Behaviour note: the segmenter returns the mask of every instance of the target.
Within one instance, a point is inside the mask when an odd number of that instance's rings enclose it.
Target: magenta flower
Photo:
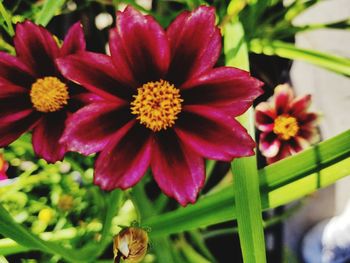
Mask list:
[[[104,98],[104,100],[85,107],[72,116],[61,141],[68,144],[69,149],[86,155],[97,152],[101,152],[96,160],[94,182],[106,191],[116,188],[126,189],[136,184],[150,167],[156,181],[165,194],[176,199],[182,205],[195,202],[199,189],[203,186],[205,178],[204,158],[229,161],[237,157],[252,155],[255,143],[245,130],[233,117],[242,114],[252,105],[252,101],[261,93],[261,82],[251,77],[248,72],[229,67],[214,68],[221,51],[221,37],[219,29],[215,25],[215,9],[202,6],[194,11],[181,13],[165,32],[151,16],[145,16],[129,6],[124,12],[118,12],[116,26],[110,33],[110,43],[111,57],[105,55],[86,52],[60,59],[58,63],[63,75]]]
[[[85,41],[81,26],[78,22],[70,29],[61,48],[53,36],[44,28],[36,25],[29,21],[17,25],[14,43],[17,56],[13,56],[0,51],[0,147],[5,147],[27,131],[33,130],[32,140],[35,153],[49,162],[54,162],[63,158],[66,151],[66,147],[58,142],[64,130],[66,118],[84,104],[92,99],[92,95],[87,93],[84,89],[67,80],[59,73],[55,59],[64,56],[85,50]]]
[[[8,177],[6,173],[6,172],[8,168],[8,164],[4,158],[2,154],[0,154],[0,181],[8,179]]]
[[[280,85],[275,88],[275,93],[271,102],[261,102],[256,108],[256,122],[257,128],[261,131],[260,138],[259,148],[261,152],[267,159],[267,163],[272,163],[282,159],[288,156],[296,153],[306,148],[318,140],[317,123],[318,114],[307,111],[311,101],[311,95],[294,98],[293,92],[289,85],[285,84],[284,85]]]

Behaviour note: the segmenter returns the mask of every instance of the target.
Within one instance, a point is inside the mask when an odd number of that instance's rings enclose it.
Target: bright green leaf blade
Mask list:
[[[325,168],[336,162],[344,159],[349,156],[350,148],[350,129],[341,134],[320,143],[296,155],[284,159],[278,162],[268,166],[259,171],[260,177],[260,183],[263,188],[273,189],[286,184],[292,182],[309,174],[317,171],[321,168]]]
[[[255,39],[250,42],[249,48],[251,52],[259,54],[263,54],[271,56],[274,55],[284,58],[295,60],[299,60],[307,62],[344,75],[350,76],[350,59],[340,57],[313,50],[299,48],[292,44],[287,43],[280,41],[273,41],[265,40]]]
[[[1,256],[0,257],[0,263],[8,263],[8,262],[5,257]]]
[[[264,237],[262,213],[260,196],[259,179],[256,156],[255,155],[250,157],[240,158],[231,162],[231,168],[233,176],[237,215],[238,230],[244,263],[262,263],[266,262],[265,243]],[[245,42],[241,44],[241,40],[244,36],[244,31],[242,26],[239,22],[227,24],[225,28],[224,42],[226,59],[226,65],[231,66],[235,66],[245,70],[249,70],[249,66],[248,51]],[[255,129],[254,122],[254,112],[251,107],[244,115],[240,117],[240,122],[246,128],[250,135],[254,138],[254,133]],[[233,49],[237,49],[237,53],[234,57],[229,51]]]
[[[36,23],[41,25],[46,26],[56,14],[62,7],[65,3],[67,1],[63,0],[46,0],[44,4],[35,21]]]
[[[319,171],[311,174],[291,183],[273,190],[268,193],[268,202],[264,204],[266,207],[273,208],[290,202],[312,193],[320,189],[330,185],[334,183],[338,180],[350,174],[350,157],[345,159]]]
[[[260,183],[262,191],[262,203],[263,209],[267,209],[288,203],[303,197],[331,184],[344,177],[350,175],[350,130],[338,135],[302,152],[259,170]],[[231,220],[236,218],[236,211],[231,209],[234,202],[234,194],[230,185],[217,192],[204,196],[193,205],[147,219],[143,223],[152,228],[151,236],[158,236],[181,232],[224,222]],[[307,183],[313,179],[303,179],[306,178],[317,178],[317,184]],[[298,191],[293,190],[297,187]]]

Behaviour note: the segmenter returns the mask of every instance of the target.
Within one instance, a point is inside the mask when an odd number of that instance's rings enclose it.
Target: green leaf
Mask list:
[[[292,156],[259,170],[260,185],[262,193],[262,205],[263,209],[273,208],[294,201],[325,187],[350,174],[350,129],[336,136],[310,148],[296,155]],[[180,208],[174,211],[162,214],[145,220],[144,224],[152,228],[151,236],[159,236],[172,234],[220,223],[228,221],[236,218],[236,212],[232,205],[235,201],[232,187],[228,186],[216,192],[213,192],[199,199],[195,205],[190,205],[185,208]]]
[[[292,44],[287,43],[280,41],[272,41],[260,39],[255,39],[250,42],[249,48],[251,52],[259,54],[263,54],[271,56],[275,55],[281,57],[293,60],[299,60],[307,62],[344,75],[350,76],[350,59],[340,57],[336,56],[313,50],[299,48]]]
[[[43,240],[48,241],[62,241],[69,240],[78,236],[78,232],[77,229],[72,227],[73,228],[67,228],[62,230],[51,232],[46,232],[42,233],[39,235]],[[0,239],[0,254],[5,256],[22,252],[30,251],[32,249],[20,245],[11,239],[9,238],[3,238],[5,239]]]
[[[233,174],[233,178],[236,204],[238,229],[243,258],[245,263],[252,263],[257,262],[262,263],[266,262],[265,243],[264,237],[263,224],[259,184],[259,179],[256,156],[255,155],[250,157],[240,158],[231,162],[231,169]],[[244,36],[244,31],[242,26],[239,22],[226,24],[224,43],[225,49],[229,53],[225,53],[226,57],[226,65],[231,66],[235,66],[245,70],[249,70],[249,61],[246,43],[241,44],[241,40]],[[245,127],[251,136],[255,138],[254,113],[253,108],[250,108],[240,119],[241,124]],[[238,53],[233,57],[229,50],[238,47]]]
[[[0,263],[8,263],[8,262],[5,257],[1,256],[0,257]]]
[[[177,245],[179,246],[186,259],[186,262],[191,263],[211,263],[207,259],[197,252],[193,247],[188,244],[184,238],[181,238]]]
[[[4,28],[10,36],[14,36],[15,33],[13,27],[11,19],[11,15],[8,13],[6,9],[3,5],[3,0],[0,0],[0,13],[6,24],[6,26],[4,26]]]
[[[36,23],[41,25],[46,26],[56,14],[62,7],[65,3],[67,1],[63,0],[46,0],[44,4],[35,21]]]

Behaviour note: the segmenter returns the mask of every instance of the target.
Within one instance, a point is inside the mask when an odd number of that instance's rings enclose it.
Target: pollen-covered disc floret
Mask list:
[[[137,95],[134,95],[134,99],[131,103],[131,113],[137,115],[138,120],[148,128],[156,132],[170,127],[174,125],[175,121],[178,117],[177,116],[181,111],[181,106],[182,100],[178,89],[167,81],[163,80],[153,82],[149,82],[138,88]]]
[[[283,140],[288,140],[291,138],[296,136],[299,130],[300,129],[296,118],[288,115],[284,114],[279,116],[275,119],[274,124],[273,132],[277,135]]]
[[[69,94],[67,86],[56,77],[44,77],[37,80],[31,87],[30,95],[33,106],[37,111],[49,113],[47,112],[53,112],[57,111],[61,109],[68,104]]]

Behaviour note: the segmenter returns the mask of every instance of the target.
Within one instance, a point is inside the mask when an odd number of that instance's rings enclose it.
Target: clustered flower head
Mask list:
[[[59,142],[64,130],[67,117],[96,96],[66,79],[61,74],[57,66],[56,59],[85,49],[84,35],[80,23],[74,24],[69,31],[61,47],[56,39],[45,29],[29,21],[17,24],[14,42],[16,57],[0,51],[0,147],[6,146],[28,131],[33,130],[32,140],[35,153],[49,162],[55,162],[62,159],[66,151],[65,145]]]
[[[0,68],[0,101],[0,146],[8,145],[26,131],[33,130],[33,143],[35,151],[38,155],[51,162],[61,159],[66,151],[75,151],[86,155],[98,153],[95,165],[94,183],[106,191],[118,188],[124,189],[134,186],[150,168],[156,182],[165,194],[176,199],[182,205],[194,203],[205,180],[205,158],[230,162],[233,158],[254,155],[255,142],[234,118],[242,114],[251,106],[254,99],[262,93],[262,83],[250,76],[248,72],[231,67],[214,67],[221,53],[221,32],[215,25],[215,8],[202,6],[191,12],[182,12],[165,31],[151,16],[146,16],[129,6],[122,12],[117,13],[116,27],[110,31],[109,45],[112,56],[85,51],[85,44],[80,24],[73,25],[60,49],[51,34],[43,28],[27,22],[17,25],[15,41],[16,57],[1,53]],[[77,110],[82,104],[74,105],[76,100],[84,101],[84,107]],[[79,84],[86,89],[83,93]]]
[[[270,102],[263,102],[256,106],[256,123],[257,127],[261,132],[260,137],[259,148],[261,152],[266,158],[268,163],[272,163],[282,159],[288,156],[296,153],[310,146],[310,144],[315,143],[318,139],[317,122],[318,116],[316,113],[308,111],[311,101],[311,95],[307,95],[299,97],[294,97],[293,91],[288,84],[276,86],[273,98]]]

